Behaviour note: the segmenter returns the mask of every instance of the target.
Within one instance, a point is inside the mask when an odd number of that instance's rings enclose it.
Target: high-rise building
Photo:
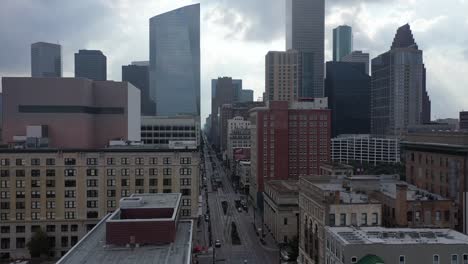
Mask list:
[[[459,129],[462,130],[468,130],[468,111],[461,111],[459,114]]]
[[[105,55],[99,50],[79,50],[79,52],[75,54],[75,77],[80,77],[87,78],[91,80],[99,81],[103,81],[107,80],[107,59]]]
[[[147,63],[146,65],[141,62],[132,62],[131,65],[122,66],[122,81],[126,81],[130,83],[140,90],[141,98],[141,114],[145,116],[154,116],[156,113],[156,106],[153,100],[151,99],[149,89],[149,66]]]
[[[366,74],[370,75],[369,74],[369,53],[364,53],[361,51],[353,51],[347,55],[346,55],[341,58],[341,61],[346,62],[352,62],[361,63],[365,63],[366,70]]]
[[[73,148],[77,149],[96,148],[101,148],[109,144],[109,140],[118,139],[140,141],[140,91],[131,84],[121,82],[105,81],[96,81],[80,78],[26,78],[4,77],[2,81],[4,101],[9,103],[3,104],[3,140],[8,143],[17,144],[48,146],[54,148]]]
[[[303,64],[302,73],[302,84],[298,92],[298,96],[302,98],[323,97],[324,91],[324,32],[325,10],[325,0],[286,0],[286,50],[294,49],[302,53],[301,58]]]
[[[299,81],[300,77],[300,67],[299,62],[300,52],[293,50],[289,50],[285,52],[281,51],[269,51],[265,57],[265,80],[266,96],[268,101],[297,101],[300,83]]]
[[[150,96],[156,103],[156,115],[173,116],[179,114],[189,114],[200,116],[200,4],[194,4],[152,17],[149,22],[150,32]]]
[[[250,112],[251,136],[251,164],[252,186],[250,194],[255,206],[263,206],[263,200],[264,182],[276,179],[296,179],[300,176],[318,174],[321,163],[328,162],[330,157],[330,124],[331,112],[327,108],[327,100],[322,98],[304,102],[270,101],[266,107],[253,108]]]
[[[370,76],[365,73],[365,63],[337,62],[332,62],[327,62],[326,67],[325,95],[328,99],[329,107],[332,111],[332,137],[342,134],[370,134],[370,128]]]
[[[57,44],[48,43],[44,42],[36,42],[31,45],[31,77],[62,77],[62,67],[61,50],[61,46]]]
[[[380,55],[372,60],[372,78],[371,101],[371,130],[372,134],[391,135],[400,135],[404,133],[409,126],[423,124],[423,115],[429,111],[424,107],[431,106],[427,104],[428,97],[424,99],[426,91],[425,83],[425,69],[423,61],[423,51],[419,50],[412,33],[409,25],[407,24],[398,29],[396,34],[390,51]]]
[[[239,99],[239,102],[253,102],[254,100],[254,91],[249,89],[244,89],[242,90],[241,91],[241,95]]]
[[[350,54],[353,49],[353,38],[352,29],[351,27],[346,25],[341,25],[343,26],[338,26],[337,28],[333,29],[333,61],[342,61],[342,58],[347,55]]]

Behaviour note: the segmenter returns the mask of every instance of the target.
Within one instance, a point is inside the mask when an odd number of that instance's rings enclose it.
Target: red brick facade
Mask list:
[[[174,242],[176,234],[176,222],[171,220],[165,221],[153,221],[149,220],[147,221],[130,221],[108,222],[106,224],[106,240],[107,244],[122,246],[124,246],[132,242],[138,244],[152,244],[150,245],[166,244]]]

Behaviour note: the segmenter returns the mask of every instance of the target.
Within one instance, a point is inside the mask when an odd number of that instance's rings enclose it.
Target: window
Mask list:
[[[3,249],[9,249],[10,247],[10,238],[1,238],[1,246],[0,248]]]
[[[166,165],[170,165],[171,163],[171,158],[169,157],[164,157],[163,160],[163,164]]]
[[[180,171],[180,175],[191,175],[191,169],[189,168],[181,168]]]
[[[121,186],[124,187],[125,187],[129,186],[130,182],[130,180],[128,179],[122,179],[121,182]]]
[[[95,187],[99,186],[97,184],[97,180],[86,180],[86,185],[89,187]]]
[[[173,183],[171,183],[171,179],[163,179],[163,185],[168,186],[169,186]]]
[[[180,164],[191,164],[191,158],[189,157],[184,157],[180,158]]]
[[[64,175],[67,176],[76,176],[76,170],[74,169],[65,169],[64,171]]]
[[[181,191],[182,195],[189,196],[191,195],[191,189],[181,189]]]
[[[458,260],[458,255],[454,254],[455,255],[451,255],[451,264],[458,264],[459,263]]]
[[[346,214],[340,214],[340,226],[346,226]]]
[[[121,197],[129,197],[130,195],[130,191],[128,190],[121,190]]]
[[[10,220],[9,213],[0,213],[0,220]]]
[[[108,179],[107,182],[107,186],[112,187],[110,186],[115,186],[116,184],[116,183],[115,179]]]
[[[98,162],[97,158],[87,158],[87,165],[97,165],[98,163]]]
[[[98,197],[98,191],[96,190],[87,190],[87,197]]]
[[[122,169],[121,172],[121,176],[129,176],[129,169]]]
[[[358,257],[355,256],[351,257],[351,263],[357,263],[357,258]]]
[[[150,176],[154,176],[158,175],[158,171],[157,168],[150,168],[149,170],[149,174]]]
[[[16,183],[16,188],[25,188],[25,180],[17,180]]]
[[[25,218],[25,214],[23,213],[16,213],[16,220],[24,220]]]
[[[8,183],[11,183],[7,180],[4,180],[0,181],[0,188],[10,188],[10,184]]]
[[[9,177],[9,170],[0,170],[0,177]]]
[[[53,158],[47,158],[46,161],[46,165],[55,165],[55,159]]]
[[[378,213],[372,213],[372,225],[376,226],[377,224],[378,226]]]
[[[170,189],[163,189],[163,193],[170,193],[173,191]]]
[[[40,180],[32,180],[31,183],[31,187],[40,187]]]
[[[75,212],[73,211],[66,211],[65,214],[65,219],[75,219]]]
[[[34,177],[40,177],[40,170],[33,169],[35,170],[31,170],[31,176]]]
[[[72,190],[69,190],[65,191],[65,197],[68,198],[75,198],[76,196],[76,191]]]
[[[140,168],[136,169],[135,170],[135,175],[138,176],[143,176],[144,174],[144,170]]]
[[[56,213],[54,212],[46,212],[46,218],[49,219],[53,219],[51,220],[55,219],[55,217]]]
[[[23,159],[16,159],[16,166],[21,166],[25,165],[25,160]]]
[[[97,201],[93,200],[94,201],[87,201],[87,208],[97,208]]]
[[[65,208],[75,208],[76,206],[76,202],[74,201],[65,201]]]
[[[56,194],[55,196],[55,191],[46,191],[46,198],[55,198]]]
[[[461,264],[468,264],[468,254],[463,254],[463,263]]]
[[[17,237],[16,240],[16,248],[25,248],[26,246],[26,238],[22,237]]]
[[[76,181],[74,180],[65,180],[65,187],[76,187]]]
[[[25,175],[25,170],[16,170],[16,177],[24,177]]]
[[[9,159],[1,159],[0,161],[0,165],[3,166],[9,166],[10,164]]]
[[[138,158],[135,158],[135,164],[139,165],[143,165],[144,163],[144,158],[140,157],[136,157]]]
[[[40,191],[31,191],[31,198],[40,198],[41,194],[40,196]]]
[[[108,200],[107,202],[107,206],[108,208],[112,208],[116,206],[116,201],[114,200]]]
[[[97,176],[98,172],[98,170],[96,169],[87,169],[87,176]]]
[[[46,208],[49,209],[55,209],[55,201],[47,201],[46,204]]]
[[[55,170],[53,169],[47,169],[46,172],[46,176],[53,177],[55,176]]]
[[[182,209],[181,212],[182,216],[190,216],[191,214],[191,210],[189,209]]]
[[[107,197],[115,197],[116,195],[116,191],[114,190],[107,190]]]
[[[68,225],[61,225],[61,232],[68,232]]]
[[[16,202],[16,209],[25,209],[25,202]]]
[[[121,164],[124,165],[128,165],[129,163],[129,159],[127,158],[121,158]]]
[[[107,165],[115,165],[115,159],[113,158],[107,158]]]
[[[40,202],[36,201],[32,201],[31,204],[31,208],[34,209],[40,209]]]
[[[191,199],[182,199],[182,206],[191,206]]]
[[[433,264],[440,264],[440,259],[439,255],[433,255]]]
[[[288,225],[288,219],[286,216],[283,220],[283,224],[286,225]]]
[[[156,157],[152,157],[151,159],[150,157],[150,164],[153,165],[158,164],[158,159]]]
[[[436,211],[435,216],[435,221],[441,221],[441,213],[438,209],[438,211]]]
[[[76,159],[74,158],[65,158],[64,160],[64,164],[67,165],[76,165]]]
[[[56,228],[56,226],[54,225],[47,225],[46,228],[46,232],[55,232]]]
[[[163,171],[163,175],[167,176],[172,174],[172,169],[170,168],[164,168]]]
[[[68,237],[66,236],[62,236],[61,239],[61,246],[64,247],[68,247]]]
[[[136,179],[135,182],[135,186],[144,186],[144,179]]]
[[[10,226],[1,226],[0,231],[0,233],[10,233]]]
[[[31,215],[31,219],[34,220],[39,220],[40,218],[40,213],[38,212],[32,212]]]
[[[362,213],[361,216],[361,225],[365,225],[363,226],[367,225],[367,213]]]
[[[25,192],[23,191],[17,191],[16,194],[16,198],[25,198]]]
[[[31,165],[34,166],[39,166],[40,164],[40,159],[34,158],[32,159],[31,160]]]
[[[25,233],[26,228],[24,227],[26,226],[16,226],[16,233]]]
[[[181,178],[180,181],[180,185],[183,186],[190,186],[191,184],[191,179],[189,178]]]

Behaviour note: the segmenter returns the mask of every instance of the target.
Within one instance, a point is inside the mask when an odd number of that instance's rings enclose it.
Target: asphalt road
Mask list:
[[[267,244],[262,246],[253,226],[253,209],[249,208],[248,213],[244,211],[238,213],[234,200],[241,200],[241,194],[236,194],[219,161],[215,156],[213,151],[209,150],[207,144],[205,144],[204,152],[205,160],[207,192],[203,190],[203,202],[205,203],[208,194],[208,203],[210,210],[210,219],[212,228],[213,242],[218,239],[222,244],[221,248],[215,248],[215,257],[216,263],[243,264],[246,259],[247,263],[270,264],[279,263],[279,251],[272,238],[267,236],[266,238]],[[231,236],[231,223],[236,222],[237,229],[241,240],[241,245],[232,245]],[[222,181],[223,187],[213,191],[211,184],[211,178],[217,173]],[[198,255],[199,264],[213,263],[212,253],[203,255]],[[223,212],[221,201],[228,201],[228,208],[226,216]],[[257,214],[256,221],[259,228],[261,224],[261,218]],[[210,159],[210,154],[216,165],[214,171]],[[208,223],[205,222],[204,232],[208,232]],[[206,210],[206,205],[204,205],[204,213]]]

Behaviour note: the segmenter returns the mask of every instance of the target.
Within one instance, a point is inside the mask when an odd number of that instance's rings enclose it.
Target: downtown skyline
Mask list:
[[[20,4],[10,1],[4,2],[1,13],[4,24],[17,23],[16,13],[21,11],[26,13],[30,20],[18,24],[17,30],[29,33],[23,36],[13,35],[11,29],[0,26],[0,31],[8,36],[0,55],[0,76],[28,76],[30,63],[29,52],[29,44],[37,41],[58,42],[62,45],[63,77],[73,77],[73,54],[80,49],[101,49],[108,58],[108,80],[121,80],[121,66],[136,60],[147,60],[149,56],[149,17],[197,2],[188,0],[176,2],[162,0],[155,3],[141,3],[130,6],[128,1],[111,2],[99,1],[88,5],[69,2],[57,4],[62,12],[53,18],[42,18],[51,14],[46,11],[49,3],[27,1]],[[422,50],[428,72],[428,90],[433,100],[433,119],[443,117],[456,117],[458,112],[468,103],[468,91],[459,83],[468,83],[468,78],[462,73],[468,66],[468,38],[462,34],[455,34],[452,27],[460,27],[456,31],[464,32],[464,28],[468,29],[468,22],[463,15],[467,1],[455,0],[444,4],[436,2],[422,4],[421,0],[407,1],[394,0],[388,3],[381,1],[371,4],[367,1],[343,1],[333,0],[326,3],[325,40],[325,61],[332,60],[332,28],[342,24],[347,24],[353,27],[354,37],[354,49],[370,53],[372,58],[389,49],[394,32],[400,26],[409,22]],[[285,50],[285,2],[280,0],[267,1],[237,1],[233,4],[207,0],[201,2],[201,120],[210,112],[210,80],[219,76],[230,76],[243,79],[245,89],[255,89],[255,99],[259,97],[264,90],[264,56],[270,50]],[[87,23],[78,23],[80,11],[92,7],[91,11],[86,13]],[[61,19],[64,25],[56,25],[55,21]],[[133,16],[137,10],[139,15]]]

